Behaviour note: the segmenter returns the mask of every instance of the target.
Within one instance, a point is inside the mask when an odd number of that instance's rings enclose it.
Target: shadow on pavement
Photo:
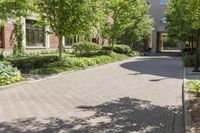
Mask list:
[[[163,107],[155,105],[152,105],[149,101],[145,101],[137,99],[132,99],[128,97],[124,97],[117,100],[112,101],[104,103],[100,105],[94,106],[81,106],[77,107],[77,109],[86,113],[89,111],[93,111],[94,115],[85,118],[71,117],[71,119],[67,120],[62,119],[58,118],[49,118],[45,119],[45,122],[39,120],[35,118],[23,119],[19,119],[9,123],[7,122],[0,123],[0,132],[5,133],[63,133],[67,132],[68,133],[116,133],[139,132],[147,132],[151,133],[160,132],[172,133],[174,121],[174,117],[182,117],[181,113],[179,112],[177,108],[169,107]]]
[[[181,75],[182,69],[182,64],[180,60],[181,59],[175,58],[169,58],[171,59],[165,58],[141,58],[143,59],[138,59],[135,61],[128,62],[121,64],[121,67],[135,72],[128,75],[130,75],[134,76],[147,74],[152,75],[164,77],[169,78],[182,79],[182,73]]]

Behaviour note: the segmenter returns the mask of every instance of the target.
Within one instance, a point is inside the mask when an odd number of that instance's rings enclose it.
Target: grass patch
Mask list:
[[[197,81],[189,81],[187,84],[188,87],[190,91],[194,92],[199,98],[200,96],[200,81],[199,80]]]

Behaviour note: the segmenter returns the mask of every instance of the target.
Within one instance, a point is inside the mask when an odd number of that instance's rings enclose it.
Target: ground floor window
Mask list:
[[[0,28],[0,48],[3,48],[3,28]]]
[[[37,26],[36,23],[38,21],[30,20],[26,20],[26,45],[32,47],[45,47],[45,28],[40,26]]]
[[[76,43],[81,41],[81,37],[78,35],[74,35],[70,37],[65,37],[65,46],[70,46],[74,43]]]
[[[65,46],[71,46],[74,42],[74,38],[72,37],[65,37]]]

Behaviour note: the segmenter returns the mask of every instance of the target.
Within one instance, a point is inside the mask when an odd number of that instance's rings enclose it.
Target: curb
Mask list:
[[[195,133],[192,131],[192,127],[191,112],[190,114],[189,109],[190,103],[189,102],[190,98],[189,100],[188,88],[186,86],[187,79],[186,78],[186,70],[183,66],[183,101],[184,117],[185,129],[185,133]]]

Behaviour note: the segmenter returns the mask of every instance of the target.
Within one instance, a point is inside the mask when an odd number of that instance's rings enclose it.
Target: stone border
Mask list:
[[[188,80],[187,81],[186,69],[187,68],[183,67],[183,101],[184,115],[185,129],[185,133],[194,133],[194,131],[192,129],[192,122],[191,113],[189,111],[190,104],[189,100],[190,100],[188,92],[188,87],[187,89],[186,83]]]

